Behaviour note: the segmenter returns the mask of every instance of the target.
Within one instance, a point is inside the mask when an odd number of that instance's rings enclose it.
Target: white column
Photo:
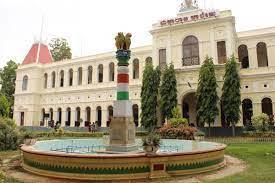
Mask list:
[[[247,45],[248,47],[249,64],[249,67],[252,68],[256,68],[258,67],[258,63],[257,56],[256,46],[254,44],[253,46]]]
[[[71,122],[70,126],[73,127],[75,126],[76,116],[76,109],[75,108],[71,108]]]
[[[267,50],[268,62],[268,66],[275,66],[275,60],[274,62],[275,55],[274,50],[275,52],[274,46],[270,45],[267,45]]]
[[[211,55],[209,55],[209,57],[213,57],[213,61],[215,65],[218,64],[217,51],[217,44],[215,40],[215,32],[214,28],[211,28],[210,33],[210,42],[209,44],[211,45],[209,45],[211,49]],[[202,66],[203,62],[205,55],[201,55],[201,64]]]
[[[64,127],[65,125],[66,120],[67,122],[67,112],[65,108],[63,110],[62,108],[62,112],[61,116],[62,114],[61,121],[61,126]]]
[[[104,108],[102,108],[102,120],[101,127],[107,127],[107,110]]]
[[[68,87],[69,85],[69,70],[64,70],[64,79],[63,83],[64,81],[63,85],[64,87]],[[60,78],[59,77],[59,79],[60,79]],[[60,85],[59,84],[59,86],[60,86]]]
[[[84,121],[80,124],[80,127],[85,127],[86,115],[86,110],[81,108],[80,114],[80,118]]]
[[[86,67],[82,67],[83,71],[82,69],[82,85],[87,85],[88,83],[88,68]]]
[[[103,83],[109,82],[109,65],[103,64]]]
[[[78,84],[78,74],[77,69],[74,69],[73,76],[73,86],[77,86]]]

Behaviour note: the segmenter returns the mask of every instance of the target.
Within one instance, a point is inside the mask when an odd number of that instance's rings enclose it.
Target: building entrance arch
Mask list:
[[[182,97],[181,105],[182,111],[182,117],[188,119],[188,121],[189,125],[194,126],[196,126],[197,125],[196,116],[197,111],[196,108],[197,99],[194,91],[193,91],[186,94]]]

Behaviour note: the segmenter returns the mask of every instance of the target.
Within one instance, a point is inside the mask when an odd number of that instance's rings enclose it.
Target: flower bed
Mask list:
[[[197,131],[197,129],[196,128],[183,125],[180,125],[176,127],[168,123],[159,129],[158,130],[157,132],[161,135],[162,138],[167,139],[176,139],[191,140],[195,140],[195,134]]]

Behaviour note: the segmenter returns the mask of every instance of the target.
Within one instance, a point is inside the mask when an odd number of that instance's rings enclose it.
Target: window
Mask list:
[[[113,62],[109,64],[109,81],[114,81],[115,74],[114,73],[114,63]]]
[[[166,49],[160,49],[159,52],[159,66],[160,68],[164,68],[166,65]]]
[[[60,108],[58,108],[57,117],[57,123],[61,124],[62,120],[62,109]]]
[[[98,67],[98,83],[102,83],[103,81],[103,66],[101,63]]]
[[[240,45],[238,48],[238,52],[239,62],[241,62],[242,68],[249,68],[249,63],[248,50],[246,45]]]
[[[89,126],[89,125],[91,122],[91,108],[90,107],[86,107],[86,114],[85,127]]]
[[[146,64],[152,64],[152,57],[147,57],[145,61]]]
[[[78,85],[82,85],[82,67],[81,67],[79,68],[78,69]]]
[[[64,71],[62,69],[60,72],[60,87],[63,87],[64,85]]]
[[[56,74],[53,70],[52,75],[52,88],[55,88],[55,82],[56,78]]]
[[[138,79],[139,77],[139,60],[138,59],[134,59],[133,62],[133,79]]]
[[[44,75],[44,89],[48,88],[47,87],[48,75],[46,72]]]
[[[28,87],[28,76],[25,75],[23,78],[22,89],[22,91],[26,91]]]
[[[268,67],[268,60],[267,51],[266,44],[267,43],[261,42],[257,44],[257,55],[258,63],[258,67]]]
[[[137,128],[139,125],[139,109],[137,104],[135,104],[132,106],[132,110],[134,122]]]
[[[71,109],[69,106],[66,110],[66,119],[65,126],[70,126],[71,122]]]
[[[73,69],[70,69],[69,72],[69,86],[72,86],[73,84]]]
[[[184,39],[182,44],[183,50],[183,56],[182,60],[183,62],[183,66],[199,65],[200,64],[199,57],[199,46],[198,39],[194,36],[189,36]]]
[[[107,126],[108,128],[110,125],[111,119],[113,116],[113,107],[112,106],[108,106],[108,113]]]
[[[88,84],[91,84],[92,82],[93,68],[94,67],[90,66],[88,68]]]
[[[96,117],[97,121],[96,122],[99,127],[101,127],[102,121],[102,110],[100,106],[99,105],[96,109],[96,115],[97,119]]]
[[[218,43],[217,41],[217,46],[218,58],[218,62],[219,64],[223,64],[226,63],[227,59],[226,48],[226,42],[224,41],[219,41]]]

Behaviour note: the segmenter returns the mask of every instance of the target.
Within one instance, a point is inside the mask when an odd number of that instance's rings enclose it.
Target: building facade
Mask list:
[[[240,125],[245,125],[250,121],[253,114],[267,113],[272,118],[275,101],[275,27],[240,32],[236,32],[235,25],[235,18],[229,10],[225,11],[199,9],[197,5],[189,0],[187,4],[183,4],[180,11],[175,18],[164,20],[153,24],[151,32],[152,36],[152,45],[132,49],[132,57],[130,61],[130,99],[133,103],[133,119],[138,127],[140,123],[141,104],[140,99],[142,80],[142,75],[146,62],[152,62],[155,66],[173,63],[175,67],[178,85],[178,104],[181,108],[183,117],[187,117],[191,123],[196,124],[196,98],[195,93],[198,82],[199,70],[206,56],[213,57],[219,87],[217,92],[221,95],[226,59],[233,54],[238,58],[240,65],[242,104],[241,108],[242,114]],[[109,125],[110,119],[113,113],[113,103],[116,98],[116,74],[117,64],[114,52],[106,53],[57,62],[53,62],[47,46],[41,43],[35,43],[20,66],[17,71],[14,111],[14,119],[20,126],[47,126],[49,121],[59,122],[63,126],[84,126],[91,122],[97,122],[99,126],[105,127]],[[224,119],[221,106],[219,106],[221,112],[215,121],[215,126],[227,126]]]

